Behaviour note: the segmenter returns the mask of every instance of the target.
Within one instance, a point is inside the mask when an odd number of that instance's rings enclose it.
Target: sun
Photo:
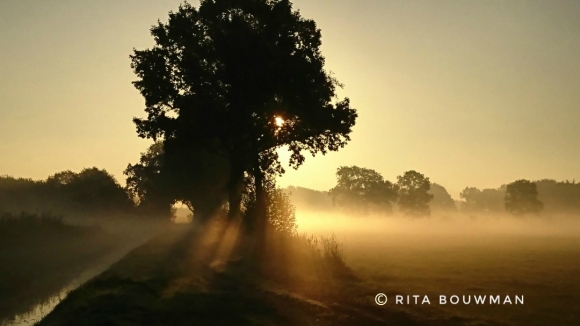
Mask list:
[[[284,119],[282,117],[276,116],[275,119],[275,123],[277,127],[282,127],[284,124]]]

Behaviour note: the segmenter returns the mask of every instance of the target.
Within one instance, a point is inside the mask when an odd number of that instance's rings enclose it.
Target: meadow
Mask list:
[[[579,221],[563,217],[514,218],[502,215],[473,217],[458,214],[423,218],[391,217],[346,217],[336,212],[310,212],[297,208],[298,234],[272,236],[265,263],[258,275],[235,251],[226,248],[237,238],[235,223],[233,233],[228,232],[215,257],[210,249],[215,243],[221,221],[203,231],[193,224],[173,225],[145,244],[136,248],[96,278],[73,291],[40,325],[77,325],[80,319],[87,325],[145,321],[153,325],[189,325],[192,320],[214,325],[247,324],[294,325],[298,324],[347,325],[578,325],[580,314],[578,306],[580,283],[580,237],[577,232]],[[439,304],[439,295],[458,296],[494,295],[524,298],[524,304]],[[34,217],[27,222],[27,232],[33,232],[32,224],[36,223],[44,228],[58,230],[60,241],[66,242],[65,232],[97,232],[98,228],[68,226],[57,220]],[[383,307],[373,302],[376,293],[385,293],[389,299]],[[58,269],[45,267],[42,279],[49,279]],[[126,227],[119,221],[116,229],[127,237]],[[405,304],[396,304],[396,295],[403,295]],[[429,298],[429,305],[421,302],[425,296]],[[419,296],[419,302],[415,305],[413,295]],[[53,257],[53,264],[63,264]],[[142,225],[141,235],[148,228]]]
[[[516,219],[505,216],[491,216],[471,218],[460,215],[419,219],[410,219],[401,217],[381,218],[350,218],[320,213],[297,212],[299,231],[325,235],[334,234],[343,247],[344,256],[348,266],[374,291],[386,294],[389,300],[385,306],[401,309],[415,315],[421,320],[444,316],[455,316],[459,318],[471,318],[483,323],[506,325],[580,325],[580,235],[575,231],[579,229],[579,222],[565,217],[520,219]],[[515,295],[524,295],[524,305],[494,305],[458,304],[439,304],[439,295],[445,295],[448,301],[451,295],[499,295],[502,299],[508,294],[513,301]],[[404,295],[404,304],[410,294],[410,304],[400,305],[395,302],[395,295]],[[421,299],[427,295],[431,304],[421,304]],[[413,295],[420,295],[419,303],[415,305]],[[374,304],[371,297],[368,304]]]

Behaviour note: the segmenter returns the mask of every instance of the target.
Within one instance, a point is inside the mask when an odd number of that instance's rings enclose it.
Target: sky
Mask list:
[[[326,66],[344,86],[338,96],[350,98],[359,115],[350,143],[341,151],[313,158],[308,155],[305,164],[297,170],[289,169],[278,181],[281,186],[295,185],[321,190],[334,187],[337,167],[354,165],[374,169],[391,182],[408,170],[416,170],[445,187],[455,199],[466,186],[495,188],[518,179],[580,180],[580,18],[580,1],[486,1],[294,0],[294,6],[304,17],[314,19],[322,31],[322,52],[326,59]],[[106,169],[124,183],[123,171],[129,163],[135,163],[151,141],[137,138],[132,117],[144,117],[144,100],[131,83],[136,77],[131,70],[129,57],[133,48],[144,49],[154,45],[148,29],[159,19],[165,21],[170,10],[176,10],[181,1],[139,0],[97,1],[71,0],[34,1],[30,0],[1,0],[0,5],[0,175],[43,179],[56,172],[94,166]]]

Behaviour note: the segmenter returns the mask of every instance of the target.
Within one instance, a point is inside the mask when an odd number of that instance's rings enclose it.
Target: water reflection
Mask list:
[[[55,308],[57,304],[61,302],[66,296],[68,292],[73,290],[77,287],[73,286],[68,286],[56,295],[50,297],[45,301],[33,307],[33,309],[23,314],[15,316],[9,320],[3,321],[0,325],[5,326],[16,326],[33,325],[41,320],[45,316]]]
[[[67,295],[67,294],[86,282],[105,271],[114,263],[119,260],[139,244],[131,244],[119,249],[100,259],[96,262],[59,290],[47,296],[46,292],[42,293],[38,293],[36,298],[28,298],[28,308],[22,308],[22,306],[16,306],[12,312],[10,317],[4,319],[0,319],[0,326],[24,326],[33,325],[38,322],[54,309]],[[29,310],[24,313],[19,312],[24,310]],[[32,304],[29,302],[35,302]]]

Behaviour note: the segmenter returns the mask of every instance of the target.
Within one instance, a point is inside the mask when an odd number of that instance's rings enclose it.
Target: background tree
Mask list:
[[[505,196],[505,207],[508,212],[514,215],[523,215],[531,213],[536,214],[540,212],[543,208],[543,203],[538,200],[538,192],[535,183],[521,179],[507,185]]]
[[[433,195],[433,199],[429,203],[431,210],[443,212],[456,212],[457,210],[455,202],[451,196],[446,189],[442,186],[436,183],[431,183],[430,187],[429,194]]]
[[[337,169],[336,175],[337,181],[337,185],[329,191],[329,195],[332,197],[333,203],[352,213],[359,214],[366,214],[371,209],[388,212],[392,212],[392,203],[397,201],[397,186],[388,181],[385,181],[382,175],[375,170],[353,166],[349,167],[343,166]]]
[[[10,213],[17,214],[23,211],[35,212],[38,211],[55,211],[59,199],[57,194],[52,187],[47,186],[46,182],[36,180],[21,178],[16,178],[8,176],[0,176],[0,213]]]
[[[67,171],[62,171],[48,177],[46,181],[48,185],[55,187],[64,187],[72,183],[73,181],[77,176],[77,174],[69,170],[65,170]]]
[[[463,199],[461,206],[461,211],[468,214],[479,213],[500,213],[505,211],[504,199],[505,195],[505,186],[501,186],[500,188],[494,189],[490,188],[481,190],[474,187],[466,187],[460,194],[460,198]]]
[[[275,149],[286,145],[291,152],[290,165],[296,168],[304,162],[303,150],[313,154],[339,150],[347,143],[357,115],[347,99],[337,101],[335,91],[340,84],[324,70],[324,59],[320,52],[321,34],[314,21],[302,18],[288,0],[202,0],[198,9],[187,3],[180,6],[178,12],[171,12],[167,23],[160,22],[151,29],[156,45],[148,50],[135,50],[132,56],[132,66],[139,79],[133,83],[145,98],[147,119],[134,119],[139,136],[173,142],[183,149],[201,147],[224,156],[230,162],[229,185],[229,198],[230,216],[238,215],[241,199],[241,185],[246,173],[253,175],[256,188],[257,217],[263,227],[266,222],[266,194],[264,184],[267,174],[280,174],[284,172],[279,162]],[[182,165],[187,166],[188,161],[179,161]]]
[[[580,215],[580,183],[575,182],[575,180],[559,182],[555,180],[546,179],[533,182],[537,185],[538,196],[538,200],[544,204],[543,212],[553,214]]]
[[[434,196],[428,193],[431,184],[429,178],[427,178],[421,173],[412,170],[404,173],[404,176],[397,176],[399,191],[399,209],[407,215],[416,216],[425,216],[430,215],[429,202]]]
[[[128,213],[134,205],[126,192],[111,174],[104,170],[94,167],[84,169],[79,173],[73,176],[70,175],[70,171],[58,174],[56,178],[49,178],[46,182],[65,182],[62,186],[62,191],[65,196],[69,198],[77,210],[85,212],[96,213],[107,212]]]
[[[45,180],[37,180],[14,178],[7,176],[0,177],[0,212],[19,213],[23,211],[29,212],[59,214],[75,217],[77,216],[114,215],[130,213],[135,206],[125,190],[109,172],[94,167],[83,169],[79,174],[68,170],[56,173]]]

